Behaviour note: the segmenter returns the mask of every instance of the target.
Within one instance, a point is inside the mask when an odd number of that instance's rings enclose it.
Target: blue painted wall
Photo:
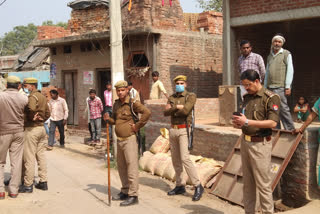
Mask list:
[[[22,82],[24,78],[27,78],[32,77],[38,79],[38,90],[41,90],[42,88],[42,83],[50,83],[50,71],[22,71],[20,72],[10,72],[9,71],[8,76],[15,76],[19,77]]]

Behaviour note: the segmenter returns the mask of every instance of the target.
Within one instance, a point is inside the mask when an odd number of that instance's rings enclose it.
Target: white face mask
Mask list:
[[[23,90],[26,94],[30,94],[30,92],[27,88],[23,88]]]

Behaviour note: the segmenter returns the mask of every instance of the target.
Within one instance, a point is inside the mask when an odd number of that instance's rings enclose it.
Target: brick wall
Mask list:
[[[62,27],[56,26],[38,26],[37,29],[37,39],[40,40],[52,39],[65,37],[71,35],[71,33],[70,29],[66,29]]]
[[[298,146],[284,173],[282,177],[281,187],[282,195],[282,202],[287,205],[291,207],[299,207],[305,205],[308,201],[312,199],[319,198],[320,194],[320,191],[317,186],[316,175],[316,165],[318,149],[319,143],[317,142],[318,134],[318,128],[310,127],[306,131],[302,140]]]
[[[172,81],[175,76],[182,74],[188,76],[189,85],[188,86],[189,90],[194,92],[201,98],[210,98],[218,96],[218,86],[222,84],[222,40],[221,36],[196,33],[178,34],[168,33],[161,35],[158,42],[157,52],[158,58],[157,65],[157,69],[160,73],[160,77],[169,93],[173,92],[173,86]]]
[[[81,34],[91,32],[100,32],[104,31],[109,30],[110,23],[109,22],[109,11],[107,7],[103,6],[99,6],[95,7],[92,7],[87,9],[77,10],[72,10],[71,14],[71,18],[68,23],[68,26],[73,34]]]
[[[238,17],[264,13],[280,11],[284,11],[294,9],[305,8],[309,7],[320,6],[320,1],[318,0],[280,0],[282,1],[276,0],[254,0],[256,1],[248,0],[231,0],[230,3],[230,11],[231,17]]]
[[[318,72],[318,55],[317,51],[319,50],[320,46],[317,35],[320,33],[320,29],[313,26],[319,26],[320,22],[319,18],[314,19],[301,20],[268,24],[263,24],[234,28],[236,42],[236,46],[231,48],[234,55],[234,65],[237,65],[237,59],[240,54],[239,47],[240,40],[247,39],[251,41],[253,48],[253,52],[260,54],[264,58],[265,64],[270,50],[271,40],[275,33],[282,32],[287,40],[283,47],[292,53],[293,58],[294,72],[295,70],[292,88],[293,92],[293,96],[289,97],[289,102],[292,108],[299,96],[306,96],[312,105],[319,96],[320,92],[317,80],[320,79],[320,72]],[[235,66],[234,69],[234,74],[236,78],[235,84],[239,84],[239,75]],[[307,42],[302,42],[304,40]]]

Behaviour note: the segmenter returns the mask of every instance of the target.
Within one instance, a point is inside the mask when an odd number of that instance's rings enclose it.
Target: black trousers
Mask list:
[[[60,145],[64,145],[65,144],[64,140],[65,138],[64,133],[64,129],[63,120],[58,121],[54,121],[50,120],[49,135],[49,145],[52,146],[54,145],[55,133],[55,132],[57,126],[59,131],[60,137]]]

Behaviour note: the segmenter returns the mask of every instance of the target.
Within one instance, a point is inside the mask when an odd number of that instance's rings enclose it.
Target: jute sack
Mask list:
[[[147,164],[146,162],[145,171],[150,172],[152,174],[154,174],[156,167],[162,163],[167,162],[168,158],[168,154],[164,153],[159,153],[154,155],[148,160]]]
[[[146,165],[151,157],[155,155],[154,154],[148,151],[147,151],[145,152],[144,152],[142,157],[139,159],[139,165],[142,170],[145,170],[146,166]]]
[[[159,176],[163,177],[164,172],[168,165],[173,163],[172,162],[170,155],[167,153],[159,153],[154,156],[161,154],[163,156],[159,158],[158,162],[157,162],[154,170],[154,174],[158,175]]]

